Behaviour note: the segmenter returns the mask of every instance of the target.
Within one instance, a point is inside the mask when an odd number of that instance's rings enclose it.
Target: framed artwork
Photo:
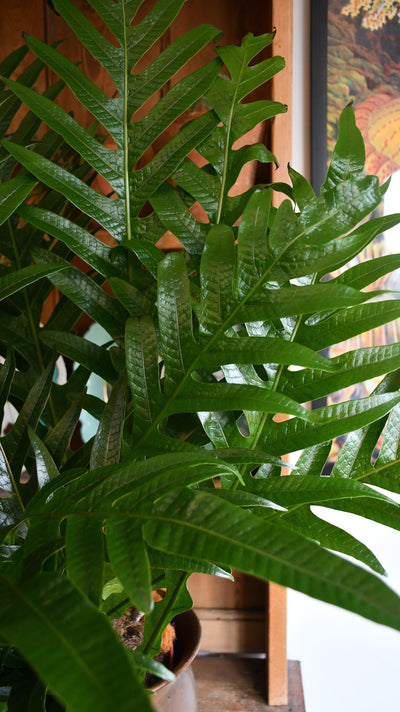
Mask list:
[[[383,184],[389,177],[391,181],[379,214],[387,214],[400,211],[400,0],[311,0],[311,178],[314,189],[318,192],[325,177],[329,159],[336,141],[340,113],[349,102],[353,104],[357,124],[363,135],[366,149],[366,171],[377,175]],[[365,253],[363,259],[371,259],[385,252],[400,252],[400,232],[395,229],[379,237]],[[378,343],[387,343],[398,339],[400,335],[398,325],[393,325],[392,330],[380,335]],[[391,282],[385,281],[384,287],[400,293],[400,278],[396,272]]]
[[[337,138],[338,122],[341,111],[351,102],[354,108],[357,125],[363,134],[366,150],[366,172],[378,175],[381,184],[390,177],[391,182],[382,205],[373,216],[400,212],[400,2],[387,0],[311,0],[311,181],[318,194],[325,177],[328,163]],[[391,343],[400,340],[400,324],[393,322],[387,326],[361,335],[345,345],[352,349]],[[369,260],[389,252],[400,252],[400,231],[395,228],[388,233],[380,235],[365,251],[360,259]],[[360,397],[372,391],[377,382],[369,382],[328,397],[328,403]],[[400,293],[400,271],[376,283],[374,287]],[[330,350],[331,357],[340,354],[340,345]],[[330,457],[335,460],[335,448]],[[340,440],[335,447],[340,448]]]
[[[316,187],[322,182],[327,159],[336,141],[338,118],[342,110],[349,102],[353,103],[357,124],[363,134],[366,145],[366,171],[377,174],[382,182],[400,169],[400,1],[385,0],[311,0],[311,34],[312,40],[311,81],[313,182]]]

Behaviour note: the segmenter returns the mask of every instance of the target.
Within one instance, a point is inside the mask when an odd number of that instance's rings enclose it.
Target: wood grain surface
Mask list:
[[[288,699],[286,704],[282,706],[270,705],[266,703],[265,675],[265,663],[264,659],[233,656],[201,656],[196,658],[193,665],[198,695],[198,712],[305,712],[304,699],[301,678],[300,664],[296,661],[288,661],[287,669],[289,684]]]

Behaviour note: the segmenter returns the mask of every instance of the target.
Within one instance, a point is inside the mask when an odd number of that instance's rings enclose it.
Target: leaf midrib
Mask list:
[[[164,524],[168,522],[172,527],[182,525],[190,528],[202,534],[210,535],[211,534],[219,539],[224,543],[228,543],[232,546],[238,544],[237,540],[230,538],[226,535],[214,531],[210,532],[207,528],[195,525],[191,521],[176,519],[170,517],[168,520],[164,517],[158,517],[153,515],[153,517],[145,517],[151,521],[159,521]],[[302,576],[312,577],[315,580],[332,587],[332,580],[315,572],[311,572],[293,561],[289,562],[275,554],[267,553],[267,556],[276,563],[286,568],[289,567],[291,571],[295,570]],[[266,556],[265,550],[254,545],[247,544],[241,540],[240,545],[242,549],[246,549],[252,552],[258,556]],[[354,590],[344,582],[340,581],[335,584],[352,597],[355,595]],[[373,606],[375,610],[382,610],[372,603],[366,595],[358,590],[356,595],[363,599],[369,606]],[[306,537],[302,537],[308,543],[310,542]],[[400,630],[400,621],[398,627]]]
[[[172,527],[183,526],[193,530],[200,535],[204,534],[208,536],[212,535],[217,538],[223,543],[221,548],[227,545],[234,546],[238,546],[238,541],[220,532],[216,532],[187,520],[172,517],[143,513],[135,513],[130,509],[125,512],[112,512],[113,517],[124,518],[132,518],[139,519],[145,522],[167,524]],[[266,553],[265,550],[253,544],[246,543],[241,540],[240,545],[243,550],[247,550],[257,556],[266,557],[285,569],[289,567],[291,571],[297,571],[298,574],[304,577],[311,578],[315,581],[332,588],[332,580],[324,576],[319,572],[310,571],[304,566],[300,565],[294,561],[289,562],[282,557],[276,554]],[[367,605],[382,613],[382,609],[376,607],[376,604],[372,603],[365,593],[359,591],[355,594],[353,589],[342,580],[340,582],[336,581],[335,585],[341,590],[352,598],[356,595],[367,603]],[[105,518],[111,515],[109,511],[102,513],[97,511],[95,512],[90,510],[77,512],[77,516],[92,516],[100,514]],[[307,538],[297,533],[296,537],[303,538],[308,545],[310,542]],[[262,525],[272,529],[275,525],[269,526],[264,521]],[[355,570],[362,572],[361,568],[354,565]],[[277,535],[281,534],[280,528],[277,526]],[[332,557],[339,558],[333,554]],[[400,628],[400,621],[397,626]]]
[[[44,615],[39,607],[34,606],[30,598],[26,597],[20,589],[16,587],[11,579],[6,579],[9,586],[20,599],[27,609],[30,608],[50,631],[59,639],[64,646],[70,652],[71,657],[75,659],[87,678],[91,679],[98,690],[101,696],[107,696],[107,692],[108,688],[101,685],[99,679],[94,675],[90,666],[86,665],[84,661],[76,652],[76,648],[71,645],[66,637],[62,635],[59,627],[54,626],[49,619]]]
[[[241,65],[237,80],[235,83],[235,87],[231,103],[226,130],[226,137],[224,149],[223,170],[221,183],[220,196],[216,219],[216,224],[220,224],[223,206],[228,170],[228,159],[230,148],[230,138],[232,130],[233,116],[239,89],[244,71],[247,65],[245,53],[244,52]]]

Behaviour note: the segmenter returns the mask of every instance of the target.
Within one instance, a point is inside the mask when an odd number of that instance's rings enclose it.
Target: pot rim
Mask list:
[[[176,616],[173,620],[177,636],[175,646],[177,650],[178,662],[172,671],[176,676],[183,670],[190,666],[197,654],[200,646],[201,628],[200,622],[196,614],[193,610],[188,610]],[[174,681],[162,680],[149,687],[148,690],[154,693],[169,684],[173,684]]]

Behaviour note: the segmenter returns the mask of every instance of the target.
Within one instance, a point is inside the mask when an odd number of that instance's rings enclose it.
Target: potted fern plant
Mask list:
[[[10,79],[25,50],[16,51],[2,64],[5,139],[1,142],[2,180],[0,184],[1,406],[11,402],[18,415],[0,440],[1,492],[0,632],[3,709],[91,711],[152,710],[152,702],[142,683],[142,670],[151,667],[165,625],[192,605],[185,583],[193,571],[229,576],[231,567],[296,589],[399,630],[400,600],[378,575],[384,573],[374,554],[352,536],[317,517],[310,508],[317,503],[399,528],[399,507],[389,495],[398,491],[400,344],[368,348],[326,359],[319,351],[400,317],[399,301],[368,287],[400,264],[398,254],[346,267],[379,233],[400,222],[400,215],[364,220],[378,207],[387,186],[364,172],[364,146],[350,106],[341,115],[338,142],[319,197],[301,175],[289,168],[289,184],[255,186],[234,197],[230,192],[242,167],[250,160],[273,162],[275,158],[264,145],[234,147],[235,142],[261,121],[279,115],[286,107],[270,100],[246,103],[246,96],[284,67],[281,57],[256,62],[274,35],[246,36],[239,47],[216,47],[214,59],[174,84],[151,109],[146,102],[172,79],[195,53],[220,34],[207,24],[180,37],[144,68],[139,62],[172,21],[185,0],[159,0],[145,18],[134,24],[140,0],[89,0],[116,40],[110,43],[70,0],[53,0],[56,10],[113,80],[116,94],[109,97],[60,51],[26,35],[25,42],[38,58],[15,80]],[[124,648],[109,621],[133,604],[146,615],[143,642],[134,655]],[[366,379],[379,376],[380,382],[371,396],[310,410],[306,403]],[[86,130],[56,104],[56,96],[64,83],[97,120]],[[147,162],[142,156],[174,122],[200,99],[208,110],[182,126]],[[71,447],[71,438],[84,408],[99,421],[90,440]],[[105,345],[92,344],[77,328],[83,313],[107,332]],[[45,65],[61,78],[44,96],[30,87]],[[322,476],[334,437],[349,435],[329,477]],[[86,393],[86,384],[93,373],[107,384],[104,399]],[[283,455],[303,450],[288,478],[279,476]],[[167,230],[175,235],[181,248],[166,254],[156,246]],[[60,383],[53,376],[60,356],[77,365]],[[55,287],[61,296],[49,319],[43,324],[43,307]],[[21,102],[30,110],[10,135],[9,126]],[[272,191],[282,190],[287,197],[278,209],[272,206]],[[154,604],[152,590],[163,588],[166,596]],[[188,156],[195,148],[203,158],[200,166]],[[41,122],[48,127],[40,140],[34,136]],[[192,211],[194,203],[204,210],[201,222]],[[287,414],[288,420],[276,422],[276,414]],[[98,176],[108,187],[98,191]]]

